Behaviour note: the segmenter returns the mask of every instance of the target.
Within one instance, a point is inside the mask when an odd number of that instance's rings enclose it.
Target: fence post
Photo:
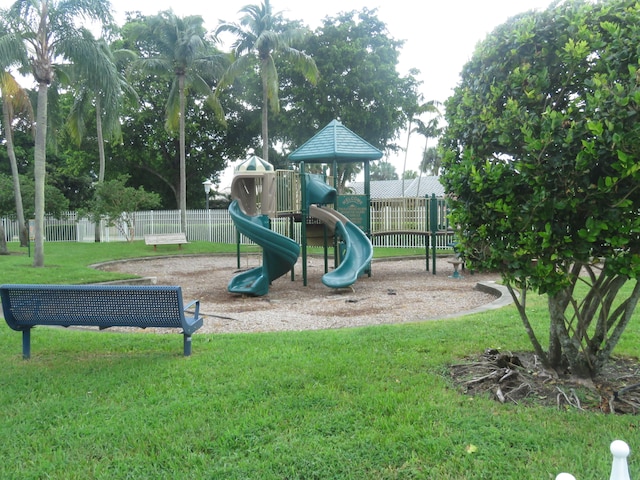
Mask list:
[[[630,448],[624,441],[616,440],[611,443],[610,448],[611,453],[613,456],[612,466],[610,480],[630,480],[628,468],[627,459],[630,453]]]

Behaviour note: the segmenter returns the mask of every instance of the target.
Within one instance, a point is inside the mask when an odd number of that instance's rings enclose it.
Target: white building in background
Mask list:
[[[437,198],[441,198],[445,196],[445,191],[443,186],[440,182],[438,176],[424,176],[413,179],[394,180],[370,181],[370,193],[371,199],[397,198],[408,197],[425,197],[434,194]],[[346,187],[353,190],[354,194],[364,194],[364,182],[352,182]],[[403,182],[404,184],[404,195],[403,192]]]

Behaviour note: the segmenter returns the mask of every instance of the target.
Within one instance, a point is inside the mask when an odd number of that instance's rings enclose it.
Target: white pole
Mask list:
[[[614,458],[613,459],[610,480],[630,480],[628,468],[627,459],[630,453],[630,448],[624,441],[616,440],[610,444],[610,451]]]
[[[557,475],[555,480],[576,480],[574,476],[568,473],[561,473]]]

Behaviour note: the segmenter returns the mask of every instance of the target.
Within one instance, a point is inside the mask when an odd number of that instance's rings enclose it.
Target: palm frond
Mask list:
[[[186,76],[186,87],[189,91],[196,93],[201,96],[206,97],[213,94],[213,90],[204,78],[196,73],[192,72]]]
[[[218,97],[212,94],[205,98],[205,103],[212,109],[214,113],[216,118],[220,121],[223,126],[226,126],[227,123],[224,115],[224,111]]]
[[[173,75],[173,64],[170,59],[163,57],[155,57],[151,58],[140,58],[135,61],[132,66],[132,69],[151,75],[165,76],[168,77]]]
[[[28,94],[15,78],[15,77],[8,72],[0,72],[0,89],[2,96],[4,102],[11,102],[13,112],[18,112],[24,114],[29,121],[33,121],[34,117],[33,107],[29,98]]]
[[[229,87],[239,75],[243,74],[249,69],[255,67],[257,64],[257,58],[252,55],[245,55],[237,58],[230,64],[218,81],[216,89],[217,94],[224,89]]]
[[[29,65],[28,53],[22,40],[17,33],[2,32],[0,35],[0,69],[8,69],[14,67],[25,67]]]
[[[75,140],[78,145],[81,143],[86,131],[86,118],[93,105],[91,98],[88,94],[87,90],[81,90],[75,94],[74,101],[67,122],[67,128],[71,137]]]
[[[60,0],[57,4],[55,9],[50,9],[50,15],[56,18],[62,17],[71,18],[79,18],[85,20],[98,19],[102,22],[108,22],[113,20],[112,15],[112,8],[109,0]]]
[[[293,68],[303,75],[305,79],[314,85],[316,84],[319,77],[319,71],[314,59],[309,55],[300,50],[290,47],[280,49],[279,55],[283,56],[292,64]]]
[[[165,128],[170,132],[176,132],[179,127],[179,116],[180,96],[178,79],[174,79],[171,85],[165,109]]]

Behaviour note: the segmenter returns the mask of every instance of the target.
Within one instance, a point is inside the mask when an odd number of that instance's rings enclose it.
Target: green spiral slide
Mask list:
[[[236,275],[231,279],[228,285],[228,292],[257,296],[261,296],[267,294],[272,281],[280,277],[290,271],[297,261],[300,251],[300,247],[297,242],[270,229],[269,224],[269,217],[265,215],[250,216],[243,212],[237,199],[231,203],[229,210],[230,215],[239,232],[262,247],[263,253],[263,259],[262,266],[256,267]]]
[[[323,275],[322,281],[325,286],[332,288],[345,288],[351,286],[364,272],[371,262],[373,251],[371,242],[363,231],[346,217],[332,208],[310,205],[310,215],[320,220],[324,223],[341,238],[344,243],[344,256],[336,269]]]

